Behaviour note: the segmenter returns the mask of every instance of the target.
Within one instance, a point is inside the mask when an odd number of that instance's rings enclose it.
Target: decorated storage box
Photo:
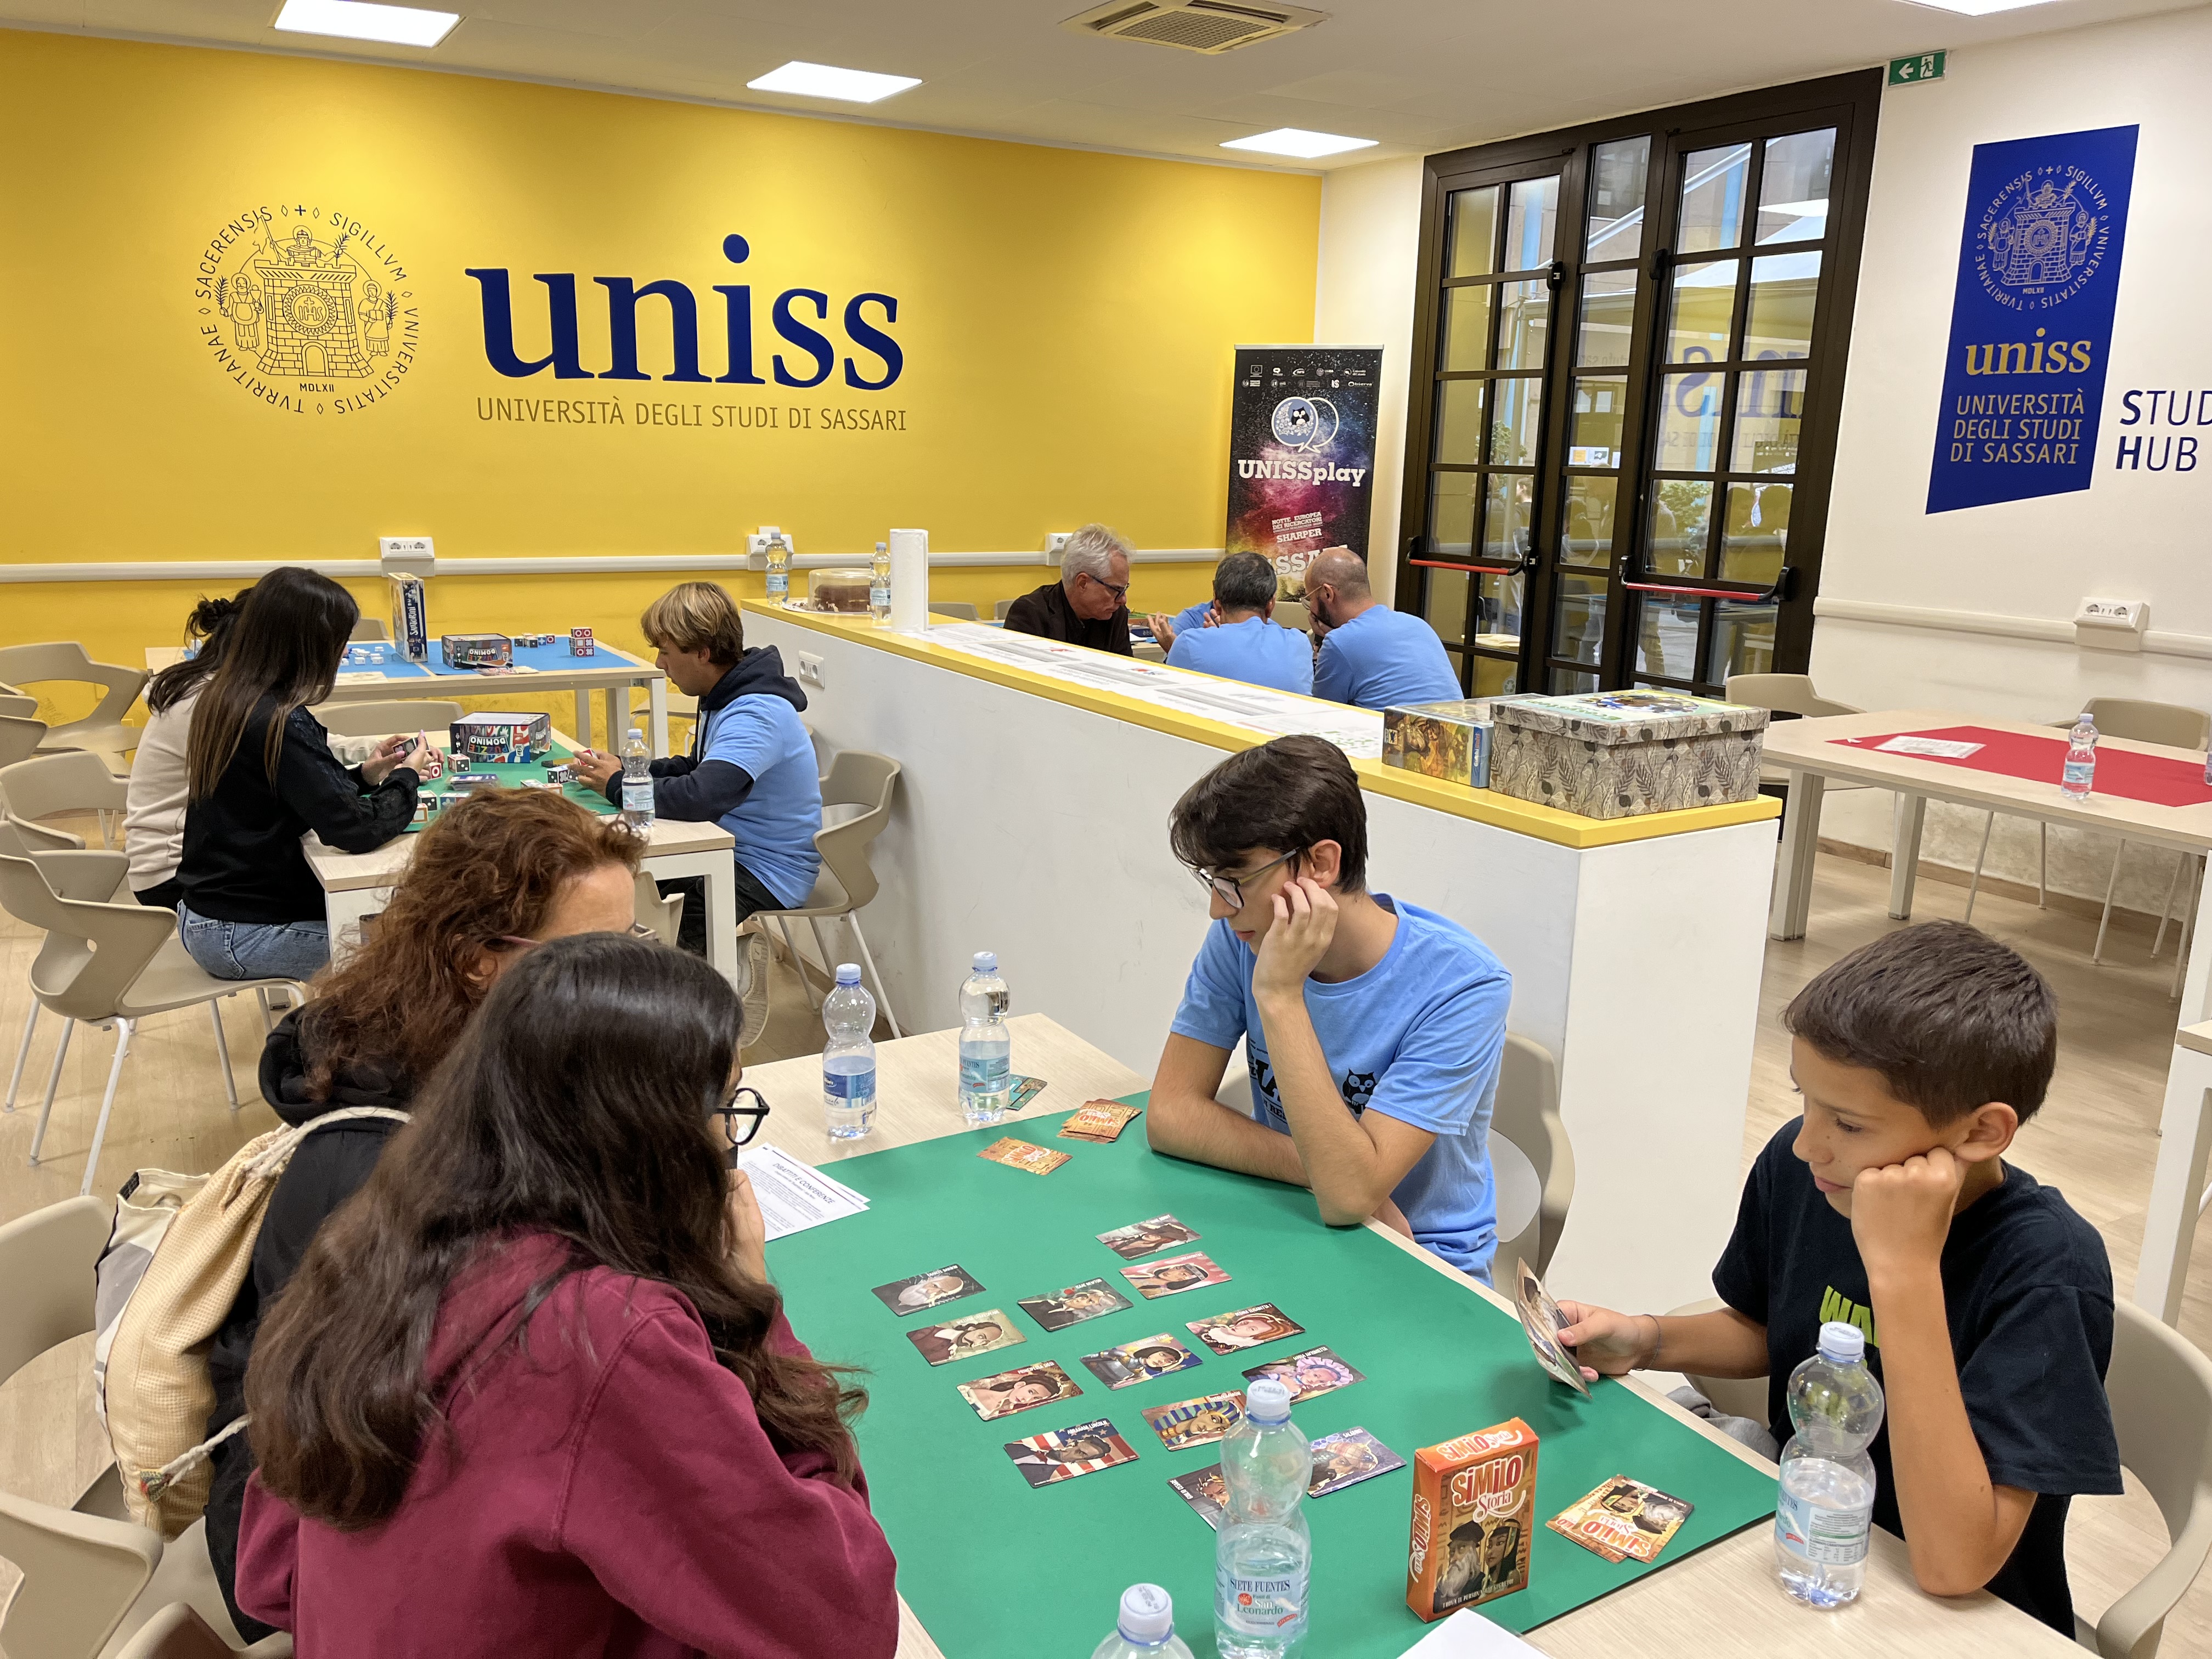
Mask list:
[[[470,714],[453,722],[450,728],[450,746],[457,764],[465,767],[474,763],[521,764],[541,759],[550,749],[551,722],[549,713],[493,712]]]
[[[1484,699],[1389,707],[1384,710],[1382,763],[1471,787],[1488,787],[1493,729],[1492,701]]]
[[[420,576],[402,574],[390,577],[392,603],[392,641],[407,661],[420,662],[427,660],[427,586]]]
[[[512,665],[514,641],[505,634],[447,634],[441,636],[441,659],[447,666],[471,668]]]
[[[1425,1622],[1527,1587],[1532,1553],[1538,1436],[1522,1419],[1516,1419],[1416,1452],[1407,1595],[1408,1607]]]
[[[1763,732],[1769,720],[1768,711],[1667,691],[1640,690],[1499,700],[1489,787],[1513,797],[1601,820],[1747,800],[1758,793]]]

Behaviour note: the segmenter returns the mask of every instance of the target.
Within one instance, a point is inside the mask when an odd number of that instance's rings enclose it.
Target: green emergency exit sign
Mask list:
[[[1895,86],[1942,79],[1944,76],[1947,52],[1936,52],[1896,58],[1889,61],[1887,84]]]

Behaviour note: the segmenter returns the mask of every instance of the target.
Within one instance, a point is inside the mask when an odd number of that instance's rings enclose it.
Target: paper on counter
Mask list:
[[[1406,1652],[1403,1659],[1522,1659],[1540,1654],[1538,1650],[1471,1608],[1463,1608],[1451,1614]]]
[[[1985,746],[1978,743],[1930,738],[1905,735],[1892,738],[1875,746],[1879,751],[1906,755],[1964,760]]]
[[[750,1178],[765,1223],[767,1240],[772,1241],[795,1232],[863,1212],[869,1206],[866,1198],[770,1145],[741,1149],[738,1165]]]

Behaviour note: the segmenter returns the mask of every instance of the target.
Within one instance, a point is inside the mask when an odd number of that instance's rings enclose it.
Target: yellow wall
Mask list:
[[[0,561],[374,558],[378,535],[431,534],[441,555],[733,553],[757,524],[785,526],[803,552],[862,551],[894,524],[924,525],[940,550],[1018,550],[1096,517],[1149,547],[1219,545],[1231,346],[1311,337],[1319,181],[312,59],[0,31],[0,152],[13,158],[0,204],[0,302],[10,343],[0,359]],[[769,307],[785,289],[821,289],[832,302],[822,333],[869,379],[883,368],[842,337],[842,307],[862,291],[896,296],[897,320],[864,313],[899,343],[905,368],[889,389],[813,388],[501,376],[488,363],[472,266],[509,270],[520,356],[547,350],[548,297],[533,272],[575,275],[584,367],[610,366],[605,275],[682,282],[698,297],[702,373],[724,373],[726,336],[717,284],[750,284],[756,371],[806,355],[776,337]],[[357,221],[346,257],[404,307],[371,377],[266,377],[291,407],[272,407],[222,372],[206,330],[247,375],[231,321],[212,307],[202,258],[229,272],[301,222],[325,247]],[[95,655],[135,663],[144,644],[173,641],[195,587],[170,584],[9,585],[0,640],[81,637]],[[592,626],[626,645],[642,604],[672,576],[438,580],[433,585],[433,628]],[[623,402],[624,425],[532,424],[481,418],[493,398]],[[1044,580],[1044,566],[939,572],[937,595],[989,601]],[[1203,568],[1140,566],[1135,603],[1182,604],[1205,592]],[[665,306],[639,306],[641,367],[659,376],[674,366]],[[895,410],[903,430],[821,430],[829,410]],[[777,428],[714,428],[714,409],[775,405]],[[697,426],[636,424],[639,403],[678,405]],[[751,246],[742,265],[722,251],[733,231]],[[815,410],[811,430],[788,430],[791,408]]]

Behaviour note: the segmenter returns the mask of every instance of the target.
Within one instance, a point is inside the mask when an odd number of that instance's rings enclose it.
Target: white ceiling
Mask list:
[[[309,46],[317,55],[419,65],[991,136],[1222,161],[1221,142],[1285,125],[1376,138],[1381,146],[1293,169],[1355,165],[1395,155],[1430,152],[1722,93],[1857,68],[1939,47],[1953,51],[1952,75],[1971,74],[1973,44],[2179,9],[2173,0],[2058,0],[1978,19],[1895,0],[1595,0],[1514,5],[1498,0],[1304,0],[1331,15],[1317,27],[1215,57],[1075,34],[1059,27],[1087,0],[431,0],[465,16],[441,46],[427,51],[333,41]],[[0,0],[0,24],[295,52],[302,39],[271,29],[278,0]],[[747,91],[744,82],[792,58],[919,76],[923,84],[867,109]]]

